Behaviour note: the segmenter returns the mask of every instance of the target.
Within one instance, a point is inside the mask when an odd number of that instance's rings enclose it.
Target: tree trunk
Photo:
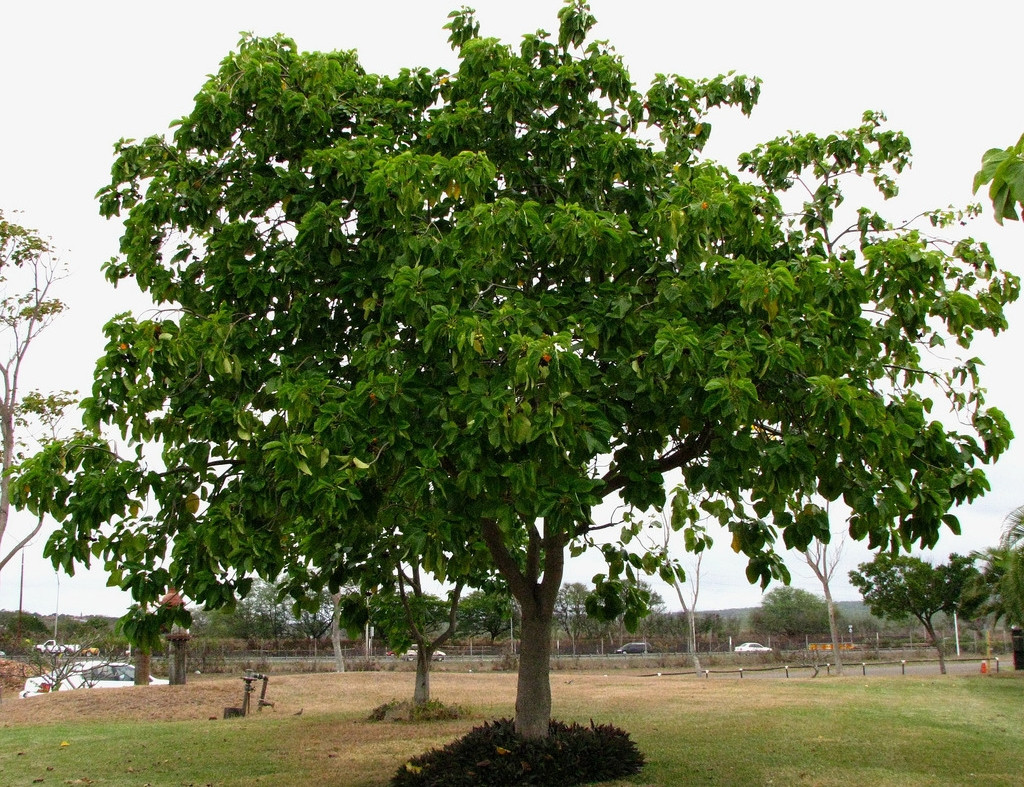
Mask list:
[[[937,651],[940,669],[940,674],[944,675],[947,674],[943,651],[940,643],[930,621],[923,621],[930,642]]]
[[[827,608],[831,638],[837,675],[843,675],[843,667],[841,653],[841,644],[836,614],[835,605],[831,595],[828,582],[822,582]]]
[[[343,673],[346,671],[344,656],[341,645],[340,615],[341,609],[340,605],[341,601],[341,593],[331,595],[334,603],[331,626],[331,637],[336,671]]]
[[[543,536],[534,528],[530,529],[523,570],[508,548],[495,520],[484,519],[482,535],[500,573],[506,580],[521,609],[521,634],[515,720],[516,733],[527,739],[540,739],[548,737],[551,712],[550,668],[551,633],[555,606],[564,571],[564,551],[568,537],[563,533],[550,534],[546,530]]]
[[[687,611],[689,634],[689,648],[692,658],[693,665],[695,673],[699,676],[701,672],[701,665],[697,648],[695,610],[690,606]]]
[[[546,614],[535,604],[524,604],[522,609],[520,654],[515,715],[515,731],[527,739],[539,739],[547,736],[551,714],[550,661],[551,628],[553,617],[551,613]]]
[[[423,648],[419,648],[417,653],[416,674],[413,701],[414,706],[419,707],[430,701],[430,660],[432,653],[428,650]]]
[[[149,651],[141,648],[134,650],[134,655],[135,677],[134,684],[141,686],[148,686],[151,673],[151,655]]]

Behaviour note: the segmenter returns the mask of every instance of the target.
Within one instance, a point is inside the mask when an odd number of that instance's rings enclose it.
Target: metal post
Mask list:
[[[265,700],[269,678],[267,675],[262,675],[262,687],[258,703],[258,710],[261,711],[263,706],[269,706],[273,707],[273,703]]]
[[[60,584],[59,577],[59,570],[56,573],[56,599],[55,608],[54,629],[54,633],[53,635],[55,642],[59,643],[58,631],[59,609]]]
[[[242,678],[245,685],[243,695],[242,712],[242,716],[246,716],[248,713],[250,701],[250,695],[253,690],[252,683],[253,678],[247,676]]]
[[[862,662],[862,673],[865,677],[866,675],[866,663],[864,662]]]
[[[739,668],[739,676],[741,680],[743,677],[743,668]]]
[[[905,672],[906,660],[901,660],[901,670],[903,675],[907,674]]]

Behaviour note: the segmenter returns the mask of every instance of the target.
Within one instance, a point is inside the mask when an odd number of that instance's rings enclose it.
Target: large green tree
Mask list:
[[[969,592],[979,573],[973,558],[954,554],[950,555],[948,563],[934,566],[917,557],[880,553],[870,562],[861,564],[849,575],[853,585],[859,589],[872,614],[880,618],[899,620],[914,616],[925,629],[929,642],[937,649],[941,674],[946,673],[942,644],[938,639],[934,626],[934,617],[939,613],[973,615],[985,598]]]
[[[289,38],[245,38],[204,86],[172,135],[119,143],[111,183],[101,194],[102,213],[125,222],[119,255],[106,266],[112,282],[133,278],[158,306],[155,318],[114,317],[86,411],[90,427],[117,431],[122,457],[101,436],[52,446],[26,466],[17,485],[22,503],[63,521],[47,552],[67,569],[95,558],[143,605],[171,584],[196,601],[215,607],[246,591],[252,576],[293,576],[293,590],[349,582],[387,534],[443,581],[494,567],[503,576],[523,615],[515,727],[526,736],[545,736],[551,709],[549,665],[551,623],[566,556],[592,546],[598,530],[622,525],[593,513],[607,499],[640,511],[668,504],[665,474],[682,473],[669,518],[674,528],[691,526],[699,504],[728,525],[753,582],[788,576],[773,543],[799,548],[828,532],[827,516],[809,498],[846,499],[852,535],[876,546],[934,544],[943,527],[959,528],[949,509],[985,492],[983,464],[1005,450],[1011,433],[1001,413],[984,407],[974,359],[956,360],[947,368],[922,368],[922,348],[1005,328],[1003,306],[1017,295],[1017,280],[998,271],[984,248],[965,240],[947,247],[865,209],[847,231],[832,233],[846,175],[869,175],[885,197],[895,193],[894,175],[909,161],[909,144],[870,113],[858,128],[825,137],[791,134],[742,159],[743,178],[701,156],[716,107],[753,108],[759,82],[736,75],[697,80],[661,75],[642,93],[610,46],[588,38],[595,19],[581,0],[561,8],[557,35],[527,34],[516,48],[482,36],[471,12],[455,12],[447,28],[459,62],[454,71],[417,69],[386,77],[365,72],[354,52],[302,53]],[[660,553],[630,552],[638,518],[603,548],[609,570],[596,578],[593,612],[635,626],[645,599],[636,581],[643,572],[676,570]],[[946,425],[929,415],[934,395],[946,399],[959,416]],[[811,188],[791,212],[780,197],[799,180]],[[151,618],[135,616],[127,630],[140,634]]]

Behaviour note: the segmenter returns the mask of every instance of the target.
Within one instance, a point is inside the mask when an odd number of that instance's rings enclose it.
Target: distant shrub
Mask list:
[[[540,740],[525,740],[515,733],[513,720],[503,719],[476,728],[462,738],[443,748],[415,757],[400,768],[391,781],[392,787],[497,787],[519,785],[572,785],[611,780],[638,773],[644,764],[643,756],[625,731],[606,725],[583,726],[551,720],[548,737]]]
[[[518,656],[506,653],[502,657],[491,662],[492,670],[499,671],[514,672],[518,670],[519,662]]]
[[[353,660],[347,663],[346,666],[349,671],[358,672],[364,671],[366,672],[381,671],[381,665],[375,659],[362,659],[360,660]]]
[[[374,709],[369,718],[370,721],[434,721],[455,720],[461,718],[465,715],[464,709],[457,705],[448,705],[436,700],[431,700],[420,705],[415,705],[409,701],[393,700]]]

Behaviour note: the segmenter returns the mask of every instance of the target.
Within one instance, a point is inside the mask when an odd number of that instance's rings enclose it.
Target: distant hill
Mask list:
[[[868,619],[873,619],[869,609],[862,601],[840,601],[835,603],[838,615],[844,620],[853,621]],[[726,619],[735,619],[746,620],[754,612],[760,608],[756,606],[752,607],[735,608],[712,610],[697,610],[701,613],[716,614]]]

